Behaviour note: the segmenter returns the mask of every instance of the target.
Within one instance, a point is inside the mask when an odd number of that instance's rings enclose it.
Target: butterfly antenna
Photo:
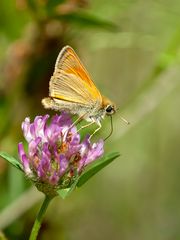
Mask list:
[[[120,119],[128,125],[131,123],[124,118],[120,116]],[[117,108],[116,111],[119,111],[119,108]]]
[[[104,140],[105,141],[112,135],[113,131],[113,125],[112,116],[110,115],[111,129],[110,133],[109,134]]]
[[[131,123],[124,118],[120,116],[120,119],[128,125]]]

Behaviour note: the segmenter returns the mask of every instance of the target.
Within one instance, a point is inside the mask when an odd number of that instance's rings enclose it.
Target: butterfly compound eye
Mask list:
[[[115,112],[114,107],[115,106],[109,105],[106,107],[106,111],[107,115],[111,115]]]

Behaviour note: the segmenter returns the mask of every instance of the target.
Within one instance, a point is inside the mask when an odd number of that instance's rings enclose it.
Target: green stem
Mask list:
[[[33,227],[31,231],[31,236],[30,234],[29,240],[36,240],[37,238],[38,233],[41,226],[42,220],[44,216],[46,211],[49,204],[52,199],[53,198],[46,195],[42,205],[39,211],[35,221]]]

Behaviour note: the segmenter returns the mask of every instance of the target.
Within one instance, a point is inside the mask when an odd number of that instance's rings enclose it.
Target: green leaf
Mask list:
[[[57,190],[57,193],[64,199],[70,195],[71,193],[75,188],[78,182],[79,178],[80,177],[77,177],[73,184],[72,184],[70,188],[68,188]]]
[[[10,163],[15,167],[20,170],[23,171],[23,166],[22,165],[17,159],[5,152],[1,151],[0,154],[0,156],[6,160]]]
[[[109,164],[115,159],[121,155],[117,152],[113,153],[111,153],[94,162],[90,165],[87,168],[83,174],[79,177],[79,182],[78,180],[77,186],[80,187],[85,183],[94,175],[97,173],[103,168]]]
[[[86,27],[101,28],[107,30],[113,31],[117,31],[118,29],[117,25],[109,21],[101,19],[88,13],[76,12],[77,13],[72,13],[61,15],[55,16],[55,18],[59,19],[59,20],[74,24],[78,25],[81,27]]]

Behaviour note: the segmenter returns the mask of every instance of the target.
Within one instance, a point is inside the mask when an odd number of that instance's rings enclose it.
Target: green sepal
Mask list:
[[[88,166],[86,169],[79,178],[77,183],[77,187],[80,187],[85,183],[93,176],[97,173],[103,168],[109,164],[118,157],[121,155],[117,152],[113,152],[115,153],[106,154],[108,155],[104,156],[98,160],[97,160]]]
[[[64,199],[70,195],[71,193],[75,188],[78,182],[79,178],[78,175],[74,182],[71,186],[72,187],[57,190],[58,195],[62,198]]]
[[[23,171],[23,167],[21,163],[15,158],[7,153],[2,151],[0,151],[0,156],[6,160],[15,167],[20,170]]]

